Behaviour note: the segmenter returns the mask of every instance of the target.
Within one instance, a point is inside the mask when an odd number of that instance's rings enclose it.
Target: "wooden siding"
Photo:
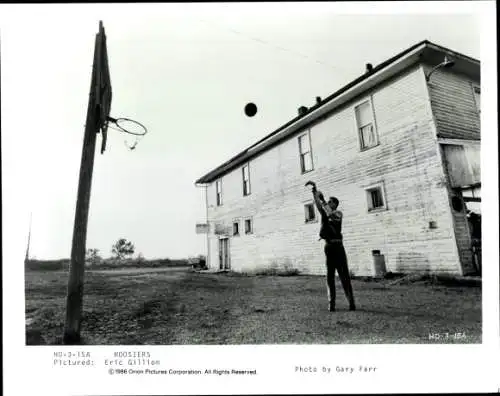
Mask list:
[[[374,109],[379,146],[361,152],[353,107],[366,97],[354,102],[310,128],[314,170],[301,175],[298,147],[298,134],[250,161],[251,194],[243,197],[241,169],[236,169],[223,176],[223,206],[215,206],[215,182],[208,187],[208,211],[210,223],[230,226],[235,220],[240,222],[240,236],[230,236],[231,265],[234,270],[250,270],[274,265],[294,267],[305,273],[325,274],[323,243],[318,241],[319,222],[305,223],[304,205],[312,200],[311,190],[303,186],[307,180],[314,180],[326,196],[334,195],[340,199],[340,208],[344,213],[344,228],[345,244],[351,271],[361,275],[374,274],[372,250],[379,250],[385,257],[388,271],[422,271],[461,272],[450,211],[448,191],[443,183],[444,173],[437,146],[423,70],[416,66],[388,84],[379,88],[371,93]],[[379,182],[383,183],[388,210],[368,214],[365,188]],[[211,267],[218,267],[217,235],[210,234]],[[243,220],[252,217],[254,233],[245,235]],[[431,221],[436,223],[436,228],[428,226]]]
[[[475,140],[480,140],[481,135],[480,128],[480,113],[477,109],[473,89],[474,86],[479,86],[480,81],[475,81],[464,75],[453,73],[453,69],[439,69],[432,74],[428,84],[433,113],[435,118],[439,137],[444,138]],[[424,68],[427,73],[432,67],[425,65]]]

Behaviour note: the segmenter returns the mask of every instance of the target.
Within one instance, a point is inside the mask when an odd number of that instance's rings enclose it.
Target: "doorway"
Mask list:
[[[476,271],[480,276],[482,273],[482,246],[481,223],[481,186],[479,183],[478,185],[472,186],[468,188],[462,189],[462,194],[466,209],[466,215],[469,228],[470,241],[473,259]]]
[[[229,238],[223,238],[219,239],[219,269],[222,270],[229,270],[230,268],[229,251]]]

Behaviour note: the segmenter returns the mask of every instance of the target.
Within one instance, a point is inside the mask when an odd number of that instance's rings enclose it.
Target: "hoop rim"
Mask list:
[[[146,134],[147,132],[147,128],[141,123],[135,120],[125,117],[114,118],[109,116],[107,118],[108,122],[111,122],[116,125],[116,126],[121,132],[137,136],[142,136]],[[119,125],[119,123],[124,121],[131,122],[138,125],[140,127],[145,131],[142,133],[136,133],[128,130]]]

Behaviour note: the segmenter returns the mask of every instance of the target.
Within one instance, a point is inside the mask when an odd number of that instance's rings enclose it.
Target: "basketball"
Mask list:
[[[249,117],[253,117],[257,112],[257,106],[253,103],[249,102],[251,103],[247,103],[244,110],[246,115]]]

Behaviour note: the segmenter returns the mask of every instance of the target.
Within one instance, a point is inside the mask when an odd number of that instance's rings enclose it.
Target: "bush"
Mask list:
[[[33,271],[52,271],[69,270],[70,264],[70,259],[48,260],[44,260],[28,259],[25,263],[25,269]]]
[[[87,266],[92,266],[100,264],[102,262],[102,258],[99,253],[99,249],[91,248],[92,249],[87,249],[86,254],[86,262]]]
[[[165,259],[159,259],[147,260],[143,257],[139,256],[139,257],[132,259],[133,258],[125,259],[119,259],[115,257],[108,258],[103,260],[99,265],[98,269],[115,269],[138,268],[155,268],[174,267],[189,266],[187,259],[172,260],[167,258]]]
[[[296,276],[300,274],[300,270],[293,267],[290,263],[286,263],[282,265],[280,265],[274,261],[269,267],[261,268],[255,270],[250,272],[258,276]]]
[[[93,262],[90,260],[86,260],[86,267],[90,269],[115,269],[138,268],[153,268],[176,267],[181,267],[190,266],[187,259],[161,259],[147,260],[143,257],[139,256],[137,258],[131,259],[119,259],[115,257],[106,258],[106,259],[99,258]],[[24,262],[26,271],[68,271],[70,267],[70,259],[48,260],[41,260],[31,259]]]
[[[206,263],[206,259],[204,255],[199,255],[196,257],[189,257],[187,261],[191,266],[193,270],[205,270],[208,268]]]
[[[482,282],[480,278],[473,278],[462,276],[457,276],[452,274],[444,273],[435,273],[433,274],[427,274],[423,275],[421,280],[429,284],[446,286],[457,287],[465,286],[466,287],[482,287]]]
[[[406,275],[404,273],[392,272],[390,271],[386,273],[385,272],[384,279],[393,279],[400,278]]]
[[[141,265],[145,264],[146,261],[142,253],[139,253],[136,258],[137,264]]]

